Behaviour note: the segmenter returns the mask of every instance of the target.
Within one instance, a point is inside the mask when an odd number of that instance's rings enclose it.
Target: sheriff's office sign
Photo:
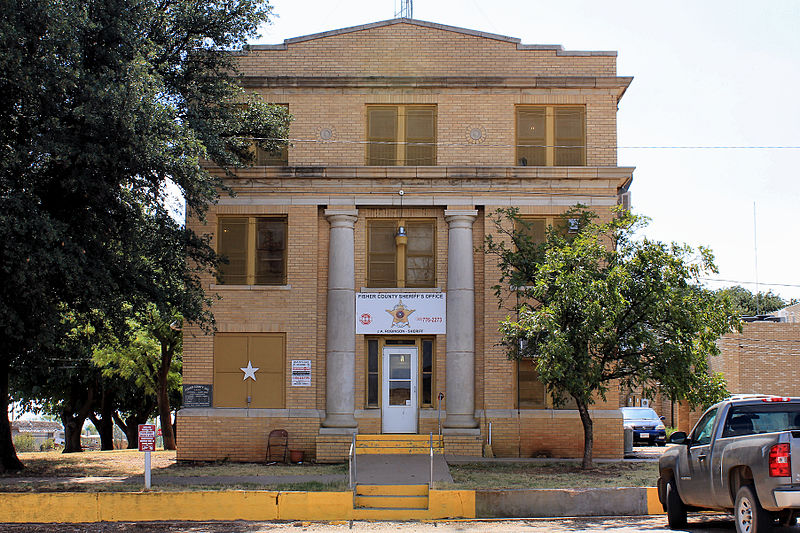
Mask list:
[[[441,292],[433,293],[382,293],[369,292],[356,294],[356,334],[374,334],[385,335],[408,334],[418,335],[425,334],[446,334],[446,294]]]

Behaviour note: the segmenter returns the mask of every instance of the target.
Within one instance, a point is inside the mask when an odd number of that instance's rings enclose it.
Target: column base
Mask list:
[[[358,424],[355,419],[353,414],[330,414],[323,420],[321,429],[344,429],[349,430],[351,434],[358,428]]]
[[[479,424],[473,415],[459,414],[447,414],[446,418],[442,426],[447,429],[470,429],[477,428]]]

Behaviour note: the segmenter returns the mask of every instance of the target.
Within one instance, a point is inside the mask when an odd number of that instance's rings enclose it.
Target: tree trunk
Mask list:
[[[592,467],[593,437],[593,424],[589,414],[588,405],[576,398],[577,405],[584,431],[584,452],[582,462],[582,468],[586,469]]]
[[[113,391],[109,391],[107,386],[104,385],[101,400],[99,418],[95,412],[90,412],[89,417],[98,431],[101,441],[101,451],[114,450],[113,433],[114,421],[113,419],[114,395]]]
[[[171,417],[171,411],[168,393],[168,374],[171,366],[173,354],[171,346],[162,341],[161,344],[161,364],[158,373],[158,408],[160,419],[164,450],[176,450],[176,444]]]
[[[152,404],[148,402],[149,407],[145,413],[134,413],[129,416],[123,421],[117,412],[113,414],[115,420],[120,429],[125,432],[128,443],[127,446],[128,449],[138,449],[138,425],[146,423],[152,411]]]
[[[0,473],[11,471],[18,471],[23,469],[24,465],[19,461],[14,448],[8,412],[9,402],[9,373],[8,364],[4,359],[0,363],[0,410],[3,412],[0,415]]]
[[[82,429],[85,421],[91,411],[94,401],[94,387],[89,387],[86,398],[81,408],[76,411],[71,407],[79,401],[71,402],[61,410],[61,418],[65,431],[65,447],[62,453],[74,453],[83,451],[80,438]]]

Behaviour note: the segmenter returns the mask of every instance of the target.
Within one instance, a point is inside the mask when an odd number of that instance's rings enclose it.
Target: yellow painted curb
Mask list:
[[[665,514],[664,510],[658,497],[658,489],[655,487],[646,487],[647,505],[647,515],[656,515]]]
[[[352,492],[291,492],[235,491],[108,493],[0,493],[0,523],[69,523],[178,520],[248,520],[257,521],[280,520],[307,520],[322,521],[349,520],[362,518],[381,519],[416,519],[475,518],[475,491],[434,491],[429,493],[429,508],[425,510],[395,510],[383,517],[382,510],[354,509]]]

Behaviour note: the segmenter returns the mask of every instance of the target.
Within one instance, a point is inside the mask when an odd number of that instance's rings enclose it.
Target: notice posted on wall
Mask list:
[[[292,378],[292,386],[305,387],[311,387],[311,360],[292,360],[291,374]]]

